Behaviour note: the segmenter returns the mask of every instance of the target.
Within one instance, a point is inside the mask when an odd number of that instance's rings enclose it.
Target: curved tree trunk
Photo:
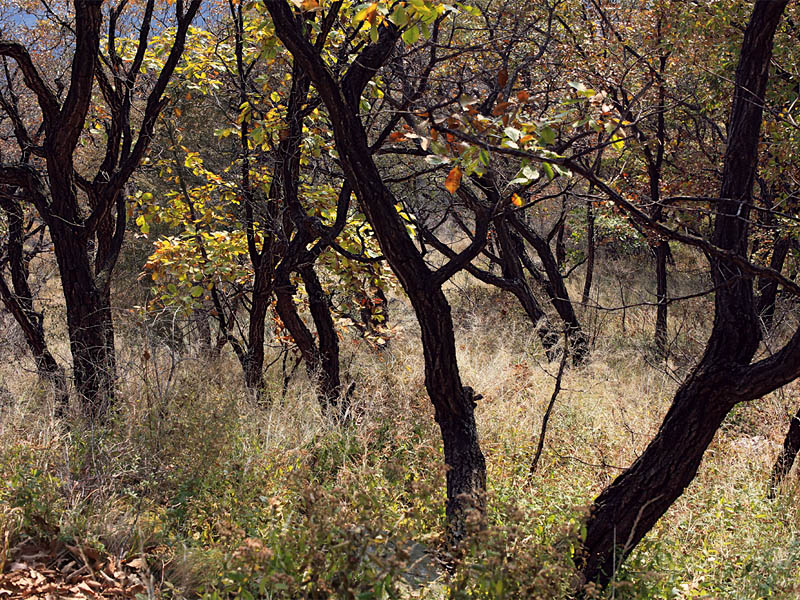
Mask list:
[[[495,223],[495,235],[496,254],[490,254],[491,264],[489,270],[483,270],[472,264],[465,265],[465,270],[484,283],[512,293],[517,299],[534,327],[536,332],[549,359],[554,358],[553,350],[560,338],[558,332],[554,330],[547,316],[534,295],[524,274],[523,263],[527,257],[522,240],[510,232],[504,218],[498,216]],[[426,235],[429,242],[446,257],[453,258],[457,253],[432,235]],[[500,265],[502,272],[500,277],[492,273],[493,265]],[[539,274],[531,264],[528,269],[534,276]],[[537,281],[544,279],[539,277]]]
[[[588,337],[583,330],[576,313],[557,261],[547,241],[536,233],[533,229],[516,217],[509,221],[519,234],[532,245],[540,259],[544,268],[547,279],[544,283],[545,290],[551,300],[553,306],[561,318],[569,333],[569,338],[572,342],[572,354],[573,364],[580,364],[588,353]]]
[[[535,327],[547,355],[552,359],[552,351],[560,339],[559,333],[552,328],[546,315],[536,300],[525,276],[522,261],[522,256],[525,252],[523,241],[508,230],[508,225],[505,219],[499,219],[495,222],[502,266],[503,278],[508,285],[507,289],[516,296],[531,321]]]
[[[447,498],[446,513],[451,541],[461,540],[465,532],[465,517],[470,510],[485,510],[486,469],[484,457],[480,448],[474,411],[478,398],[470,388],[462,386],[459,373],[450,307],[440,287],[416,290],[410,298],[420,325],[425,363],[425,384],[435,409],[435,418],[441,430],[446,466]]]
[[[16,285],[14,292],[9,288],[4,278],[0,275],[0,298],[20,326],[29,349],[34,358],[37,374],[41,380],[52,387],[56,414],[62,417],[65,413],[69,399],[67,382],[64,370],[49,351],[45,340],[41,314],[34,310],[31,296],[20,292]]]
[[[711,259],[711,272],[716,288],[714,326],[704,355],[699,365],[680,388],[656,436],[633,465],[600,494],[593,504],[586,526],[586,534],[578,561],[584,580],[607,584],[613,577],[618,566],[680,495],[695,475],[707,448],[725,417],[736,403],[758,397],[767,389],[782,384],[776,377],[769,377],[769,384],[745,377],[760,340],[760,328],[755,311],[752,280],[738,268],[717,259]],[[749,204],[753,188],[763,105],[774,34],[788,0],[758,0],[745,34],[739,62],[720,197],[730,199],[718,204],[712,241],[718,247],[742,257],[747,254]],[[789,346],[795,352],[796,334]]]
[[[467,512],[474,508],[482,511],[486,479],[485,464],[478,439],[474,415],[476,397],[471,389],[462,386],[459,373],[450,307],[442,290],[445,281],[478,254],[485,243],[488,222],[483,224],[482,242],[473,242],[468,249],[436,271],[430,270],[394,207],[398,202],[385,184],[374,162],[364,127],[359,114],[360,95],[377,70],[390,58],[401,32],[393,26],[381,28],[377,41],[365,47],[341,80],[336,80],[322,58],[320,50],[311,44],[292,13],[290,6],[285,0],[264,0],[265,5],[272,17],[277,35],[313,82],[330,116],[336,146],[344,173],[373,229],[383,252],[411,301],[420,324],[425,362],[425,384],[435,410],[443,441],[445,460],[448,467],[446,512],[451,539],[457,540],[463,535]]]
[[[294,266],[290,249],[290,255],[276,268],[275,279],[276,309],[284,325],[292,337],[303,359],[309,379],[317,385],[317,398],[323,411],[327,413],[333,412],[335,418],[342,419],[347,417],[347,407],[339,404],[341,391],[338,337],[331,317],[329,301],[311,265],[305,265],[299,268],[308,294],[310,311],[316,327],[320,345],[315,341],[313,334],[301,317],[294,302],[295,286],[291,283],[290,276]]]
[[[11,289],[0,272],[0,298],[22,329],[26,342],[34,358],[37,374],[42,381],[52,386],[56,414],[60,416],[64,415],[69,401],[67,381],[64,370],[49,351],[45,338],[42,314],[34,309],[33,296],[28,281],[28,260],[25,255],[24,244],[24,223],[22,206],[16,200],[1,198],[0,205],[7,216],[8,232],[6,247],[6,257],[11,276]]]

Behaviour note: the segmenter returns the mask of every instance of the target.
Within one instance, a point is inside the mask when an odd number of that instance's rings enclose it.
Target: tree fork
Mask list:
[[[707,448],[727,414],[738,402],[755,399],[796,377],[800,371],[800,329],[796,332],[789,343],[774,356],[750,365],[760,341],[760,328],[755,310],[752,279],[730,264],[713,257],[711,261],[712,277],[716,286],[714,326],[703,357],[694,371],[679,389],[658,433],[638,459],[595,499],[586,524],[586,533],[577,561],[584,582],[597,582],[604,586],[613,578],[621,560],[627,556],[693,480]],[[747,217],[754,181],[762,113],[774,35],[788,0],[757,0],[745,33],[737,71],[720,197],[729,199],[718,204],[712,241],[716,246],[741,257],[746,257],[748,236]]]

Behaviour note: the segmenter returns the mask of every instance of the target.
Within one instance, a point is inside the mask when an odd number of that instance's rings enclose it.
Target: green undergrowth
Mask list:
[[[618,341],[595,352],[586,365],[568,369],[548,429],[545,450],[536,473],[528,474],[542,416],[552,390],[555,365],[546,361],[517,315],[491,321],[491,312],[474,303],[485,322],[463,317],[457,336],[464,380],[484,394],[477,412],[488,472],[486,519],[471,517],[469,531],[458,553],[448,551],[444,538],[444,468],[438,429],[422,386],[421,359],[411,332],[377,353],[359,348],[351,374],[357,374],[353,424],[339,427],[322,416],[307,383],[298,377],[284,395],[280,378],[270,379],[269,406],[256,405],[240,387],[233,362],[181,362],[165,387],[151,370],[130,374],[111,422],[91,428],[74,418],[67,427],[50,417],[47,398],[30,384],[0,416],[0,540],[8,551],[26,539],[87,544],[122,558],[142,557],[162,598],[239,598],[567,598],[575,582],[574,555],[591,499],[643,450],[667,408],[677,383],[633,346]],[[794,474],[777,500],[765,499],[766,481],[794,403],[790,391],[734,410],[709,450],[695,481],[618,571],[602,598],[797,598],[800,592],[800,502]]]

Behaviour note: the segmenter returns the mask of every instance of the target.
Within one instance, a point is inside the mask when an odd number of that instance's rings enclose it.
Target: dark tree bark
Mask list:
[[[661,200],[661,182],[666,142],[666,126],[665,122],[666,100],[666,93],[663,80],[669,55],[661,54],[659,62],[657,121],[655,136],[656,147],[655,154],[642,134],[643,146],[648,173],[650,199],[652,204],[651,215],[654,221],[659,222],[663,221],[663,208]],[[658,351],[661,356],[666,357],[668,350],[668,298],[667,265],[671,255],[668,240],[658,240],[655,245],[654,250],[656,265],[656,288],[657,309],[654,339]],[[661,40],[661,22],[660,17],[657,23],[657,38]]]
[[[595,218],[592,205],[591,200],[587,200],[586,217],[587,227],[586,231],[587,241],[586,258],[587,256],[584,284],[582,295],[582,303],[584,306],[588,305],[593,280],[595,261]]]
[[[313,334],[300,316],[294,301],[296,287],[290,282],[288,270],[279,268],[276,272],[275,287],[276,301],[276,309],[284,325],[292,337],[303,359],[310,380],[319,382],[319,393],[318,398],[322,409],[327,412],[331,407],[336,405],[339,393],[338,376],[339,372],[338,357],[338,346],[334,357],[322,357],[322,352],[317,347]],[[331,359],[336,359],[335,374],[326,374],[325,367],[329,365]],[[323,363],[326,358],[328,364]]]
[[[318,342],[318,354],[320,366],[321,388],[325,403],[335,410],[339,410],[338,403],[341,391],[338,338],[331,313],[331,306],[329,296],[325,292],[313,267],[308,263],[298,269],[308,295],[310,312],[317,332]]]
[[[476,256],[485,245],[488,223],[481,223],[482,231],[467,249],[435,271],[429,269],[394,207],[397,201],[385,184],[374,162],[359,113],[360,97],[367,83],[390,56],[399,37],[399,31],[392,26],[382,27],[377,41],[367,46],[354,61],[344,78],[337,81],[322,59],[319,49],[314,47],[303,34],[296,18],[286,0],[265,0],[278,36],[293,56],[295,61],[310,77],[329,113],[339,157],[347,180],[355,192],[388,261],[410,299],[421,328],[425,365],[425,382],[442,435],[447,472],[447,516],[451,538],[458,539],[464,534],[466,512],[474,508],[482,511],[486,475],[484,458],[480,449],[474,415],[476,397],[472,390],[462,385],[458,368],[450,307],[442,290],[442,284]]]
[[[67,381],[64,369],[58,363],[49,350],[45,338],[42,313],[35,310],[33,296],[28,281],[28,258],[25,254],[24,214],[22,206],[13,194],[9,197],[0,196],[0,206],[7,215],[8,235],[5,251],[0,266],[2,270],[2,263],[8,263],[11,277],[11,288],[7,283],[4,275],[0,271],[0,298],[20,326],[29,349],[34,358],[38,377],[53,388],[55,409],[58,416],[62,416],[65,412],[69,401]]]
[[[313,268],[314,261],[342,230],[349,205],[349,186],[343,193],[347,195],[339,207],[342,217],[330,230],[312,225],[299,197],[300,173],[304,120],[306,116],[310,79],[303,70],[293,65],[291,75],[291,85],[285,119],[287,126],[283,137],[271,155],[273,176],[269,194],[261,211],[261,248],[257,247],[255,230],[256,190],[251,183],[249,130],[246,122],[240,126],[241,151],[241,185],[244,197],[246,230],[250,258],[254,268],[254,280],[244,366],[246,385],[260,397],[264,384],[263,375],[266,318],[274,291],[277,301],[277,311],[298,346],[310,378],[318,383],[318,398],[323,410],[334,409],[338,417],[347,411],[338,405],[341,392],[338,339],[331,314],[330,303]],[[245,34],[242,5],[230,3],[235,25],[235,50],[241,103],[248,101],[248,79],[253,70],[244,65],[243,42]],[[295,290],[290,278],[293,272],[299,273],[308,292],[310,309],[319,341],[315,342],[313,335],[300,316],[292,298]],[[308,252],[305,247],[316,241],[315,252]]]
[[[566,262],[566,245],[564,240],[564,236],[566,228],[566,222],[565,215],[563,215],[558,225],[555,241],[555,246],[556,250],[555,253],[556,263],[559,269],[562,270]],[[561,210],[566,210],[563,206]]]
[[[554,358],[553,349],[559,341],[559,333],[552,325],[533,293],[524,272],[526,254],[523,241],[510,229],[504,215],[499,215],[495,220],[495,233],[494,242],[496,254],[487,251],[483,252],[491,261],[489,270],[480,269],[473,264],[465,264],[464,269],[480,281],[511,293],[516,297],[534,327],[548,358]],[[430,244],[445,256],[451,259],[457,256],[456,252],[425,229],[421,228],[422,233]],[[473,195],[462,186],[459,190],[459,194],[471,197],[473,206],[478,204]],[[501,276],[492,273],[492,266],[500,264]],[[538,273],[531,264],[526,267],[537,275]]]
[[[755,310],[752,278],[740,268],[716,256],[710,259],[712,277],[716,287],[714,324],[706,350],[699,364],[679,390],[656,436],[639,458],[594,500],[586,526],[586,534],[578,561],[584,580],[608,584],[619,565],[679,496],[694,478],[705,451],[728,412],[739,402],[755,399],[797,377],[800,372],[800,329],[783,349],[770,358],[750,364],[760,341],[760,328]],[[766,88],[774,34],[788,0],[757,0],[745,33],[738,67],[720,197],[726,199],[718,204],[712,241],[716,247],[739,257],[747,256],[748,216],[754,181],[763,103]]]
[[[260,397],[264,387],[263,373],[264,369],[266,320],[270,305],[273,289],[273,274],[271,268],[265,268],[268,257],[262,257],[258,264],[254,269],[253,288],[249,317],[246,356],[243,366],[246,386]]]
[[[580,364],[588,352],[588,338],[582,328],[576,314],[562,274],[557,261],[546,239],[542,237],[531,227],[514,214],[510,219],[510,223],[519,234],[534,248],[542,263],[547,278],[544,282],[544,286],[553,306],[568,330],[572,346],[572,358],[574,364]]]
[[[274,152],[273,182],[260,215],[262,244],[259,249],[256,239],[256,213],[258,192],[252,181],[251,172],[251,145],[249,121],[243,118],[240,128],[240,187],[243,195],[245,229],[249,255],[254,273],[250,306],[247,338],[243,344],[242,364],[246,387],[255,393],[258,400],[263,400],[266,320],[273,294],[274,271],[281,249],[286,247],[278,241],[281,225],[278,221],[278,206],[283,189],[284,163],[300,160],[298,148],[300,141],[295,133],[280,142]],[[229,6],[234,24],[234,34],[237,84],[239,89],[239,105],[249,101],[248,89],[253,86],[250,80],[253,71],[252,67],[246,64],[244,56],[244,40],[246,33],[242,3],[229,2]],[[287,116],[292,123],[298,119],[299,103],[306,100],[308,86],[298,82],[293,72],[292,87]]]
[[[757,285],[758,293],[757,312],[760,316],[765,331],[771,331],[774,319],[776,300],[779,286],[777,281],[759,278]],[[792,245],[792,239],[789,237],[781,236],[775,240],[770,261],[770,268],[777,272],[781,272],[786,258]]]
[[[654,339],[658,350],[661,356],[665,356],[667,352],[668,339],[667,330],[668,303],[667,294],[667,260],[669,253],[669,246],[667,241],[660,241],[655,248],[657,292],[656,290],[657,305],[656,326]]]
[[[793,465],[797,455],[800,450],[800,409],[792,418],[785,438],[783,447],[777,458],[772,470],[768,491],[768,498],[773,499],[777,496],[780,486],[790,471]]]
[[[42,173],[23,161],[18,164],[0,164],[0,184],[19,186],[24,197],[33,203],[48,228],[59,269],[66,305],[75,386],[83,402],[85,414],[92,418],[103,417],[113,398],[115,369],[113,324],[109,299],[112,273],[121,249],[125,230],[126,200],[123,188],[146,153],[158,117],[165,103],[163,95],[183,50],[188,28],[202,0],[192,0],[185,8],[181,2],[176,6],[177,24],[174,42],[146,100],[138,131],[133,131],[131,117],[133,91],[144,60],[155,2],[150,0],[145,5],[136,54],[127,66],[116,50],[116,26],[125,2],[109,12],[106,48],[101,60],[100,35],[103,19],[102,1],[74,0],[74,21],[75,43],[66,95],[62,103],[44,80],[25,47],[17,42],[0,40],[0,55],[12,59],[22,73],[25,86],[35,95],[42,117],[43,144],[35,144],[18,111],[15,96],[11,90],[0,106],[14,124],[14,134],[23,156],[31,154],[41,161]],[[76,171],[74,157],[92,99],[95,81],[109,111],[105,153],[94,178],[90,180]],[[90,213],[85,214],[80,202],[85,195]]]
[[[558,343],[559,337],[558,331],[551,326],[547,317],[534,296],[523,269],[523,259],[526,251],[523,242],[514,232],[510,231],[505,219],[500,218],[495,222],[496,228],[504,279],[507,284],[507,289],[516,296],[531,321],[535,326],[544,348],[550,358],[552,349]]]
[[[338,337],[331,314],[330,302],[313,268],[313,262],[304,250],[307,245],[306,236],[300,231],[288,249],[287,254],[275,270],[276,309],[284,325],[289,332],[298,348],[305,364],[309,379],[317,384],[317,397],[323,412],[331,414],[339,421],[348,418],[348,407],[340,402],[342,395],[340,372]],[[297,288],[291,281],[291,272],[299,272],[305,286],[309,301],[309,307],[319,342],[315,341],[314,336],[299,314],[293,298]]]

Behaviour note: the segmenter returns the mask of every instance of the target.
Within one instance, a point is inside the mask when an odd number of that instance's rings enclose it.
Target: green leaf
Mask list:
[[[556,136],[555,130],[548,126],[546,126],[539,131],[541,143],[544,145],[551,145],[555,142]]]
[[[392,23],[398,27],[404,27],[408,22],[408,17],[404,7],[402,5],[398,5],[392,14],[389,19]]]
[[[402,34],[402,39],[406,44],[411,45],[415,43],[419,40],[420,34],[419,29],[416,24]]]

